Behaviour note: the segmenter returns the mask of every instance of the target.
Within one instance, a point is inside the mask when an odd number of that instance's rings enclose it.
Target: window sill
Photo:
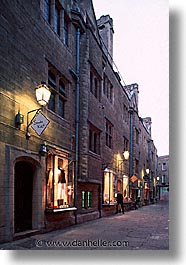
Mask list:
[[[45,209],[47,210],[45,211],[50,213],[51,212],[55,213],[59,212],[72,211],[77,210],[77,208],[75,207],[71,207],[67,208],[63,208],[51,209]]]
[[[100,154],[94,152],[90,150],[89,149],[89,154],[93,157],[99,159],[100,159]]]
[[[117,204],[115,203],[109,203],[111,204],[107,203],[102,204],[103,208],[105,206],[115,206]]]

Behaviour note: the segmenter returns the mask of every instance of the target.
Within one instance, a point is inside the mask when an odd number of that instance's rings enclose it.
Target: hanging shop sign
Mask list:
[[[31,124],[32,129],[40,136],[46,128],[48,125],[50,121],[40,112],[37,114],[36,115]]]
[[[139,179],[134,175],[130,178],[131,183],[132,182],[133,183]]]

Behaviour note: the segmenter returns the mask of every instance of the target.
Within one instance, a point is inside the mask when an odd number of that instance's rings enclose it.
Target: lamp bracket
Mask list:
[[[26,139],[28,140],[31,136],[29,132],[29,128],[36,116],[39,112],[41,109],[42,111],[42,107],[37,109],[32,110],[27,113],[27,120],[26,135]],[[33,117],[29,123],[29,114],[33,113],[34,111],[35,113],[35,115]]]

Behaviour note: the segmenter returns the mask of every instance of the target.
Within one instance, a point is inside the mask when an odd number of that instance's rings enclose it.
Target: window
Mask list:
[[[51,111],[55,112],[55,95],[52,91],[51,94],[50,99],[48,105],[48,109],[53,110]]]
[[[113,103],[113,87],[114,86],[110,85],[110,102]]]
[[[105,96],[106,94],[106,96],[109,100],[112,104],[113,103],[114,93],[113,86],[107,76],[104,74],[103,81],[103,92]]]
[[[115,201],[116,185],[115,187],[116,179],[116,175],[112,172],[113,171],[106,168],[104,172],[104,187],[103,198],[103,202],[107,204],[114,203]]]
[[[94,80],[94,95],[97,99],[98,97],[98,83],[96,77]]]
[[[65,118],[65,107],[67,99],[66,92],[66,84],[63,80],[62,76],[59,73],[54,67],[50,66],[49,65],[48,78],[48,84],[50,88],[51,94],[50,101],[49,99],[48,109],[49,109],[56,113],[63,118]]]
[[[165,171],[166,169],[166,163],[164,163],[166,162],[162,163],[162,171]]]
[[[54,91],[56,90],[56,78],[54,74],[50,71],[48,73],[48,84],[50,88],[52,88],[51,92],[51,96],[48,104],[48,108],[53,111],[55,111],[55,95]]]
[[[69,25],[68,27],[68,22],[66,18],[64,20],[64,35],[63,42],[64,40],[64,45],[68,46],[68,38],[69,32],[68,34],[68,29]]]
[[[44,17],[47,22],[50,23],[50,0],[44,0]]]
[[[165,185],[166,181],[166,176],[164,175],[162,175],[162,185]]]
[[[73,181],[74,181],[73,174],[74,176],[73,169],[73,163],[68,164],[68,155],[64,153],[61,153],[61,155],[57,155],[49,154],[47,158],[47,175],[46,184],[47,188],[46,191],[47,203],[46,207],[49,209],[57,209],[73,207],[74,203],[73,186],[74,186]]]
[[[124,136],[124,151],[129,151],[129,143],[128,139]]]
[[[111,131],[113,131],[113,127],[111,123],[107,120],[106,121],[106,145],[110,148],[112,148],[112,136],[113,132]]]
[[[96,128],[96,127],[91,124],[90,123],[89,134],[89,150],[97,154],[100,154],[100,130]]]
[[[100,86],[101,88],[100,83],[101,85],[100,79],[97,73],[96,74],[96,70],[92,69],[90,72],[90,90],[93,95],[99,100],[100,100],[101,96],[101,91]]]
[[[136,169],[136,174],[139,174],[139,160],[137,159],[135,159]]]
[[[106,83],[107,79],[106,81],[106,75],[104,73],[103,82],[103,93],[106,94]]]
[[[93,76],[91,71],[90,74],[90,90],[93,94]]]
[[[81,194],[81,203],[82,209],[84,209],[91,208],[92,206],[92,191],[82,191]]]
[[[61,98],[59,98],[58,112],[59,115],[64,118],[64,113],[65,105],[65,101]]]
[[[43,11],[43,16],[46,21],[51,25],[51,29],[59,36],[65,46],[68,46],[69,44],[69,25],[70,25],[69,21],[70,21],[67,15],[61,5],[59,0],[44,0]]]
[[[89,209],[92,205],[92,192],[90,191],[88,191],[88,195],[87,193],[88,197],[88,199],[87,204]]]
[[[57,6],[57,1],[55,4],[54,19],[54,30],[59,36],[60,34],[60,9],[58,5]]]
[[[138,129],[134,130],[136,131],[136,144],[139,144],[139,133]]]
[[[85,208],[85,191],[82,191],[82,208]]]
[[[129,121],[129,115],[128,108],[124,103],[123,105],[123,118],[124,122],[128,123]]]

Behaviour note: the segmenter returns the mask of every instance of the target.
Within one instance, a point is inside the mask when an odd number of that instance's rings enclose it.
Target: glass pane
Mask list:
[[[49,155],[47,159],[47,182],[46,180],[47,186],[47,205],[46,203],[47,208],[65,208],[72,207],[74,203],[74,198],[73,194],[74,190],[73,185],[73,176],[67,176],[69,175],[68,164],[68,160],[59,157],[54,155]],[[71,181],[68,180],[70,179]]]
[[[115,175],[111,172],[113,171],[109,171],[104,173],[104,199],[103,197],[104,203],[111,203],[115,202],[116,185],[115,183],[116,179]]]
[[[88,207],[91,207],[92,205],[92,192],[88,191]]]
[[[66,96],[66,92],[64,83],[60,80],[59,83],[59,93],[63,95],[64,96]]]
[[[50,99],[48,105],[48,109],[49,109],[55,112],[55,94],[53,93],[51,93]]]
[[[64,43],[67,47],[68,45],[68,23],[65,19],[64,21]]]
[[[109,174],[111,173],[108,172],[104,174],[104,199],[103,197],[104,203],[109,203],[110,201],[109,194],[110,196],[109,187]]]
[[[53,158],[50,154],[47,158],[47,178],[46,182],[47,188],[47,208],[53,208]]]
[[[82,208],[85,208],[85,191],[82,191]]]
[[[50,0],[44,0],[44,17],[46,21],[50,23]]]
[[[58,114],[62,117],[64,118],[64,107],[65,103],[63,99],[59,98],[59,103]]]
[[[49,70],[48,77],[48,82],[49,86],[54,87],[52,88],[56,88],[56,78],[54,74],[50,71]]]
[[[59,36],[60,34],[60,10],[56,7],[58,6],[55,6],[54,21],[54,30]]]
[[[56,156],[55,159],[54,179],[54,208],[67,208],[68,206],[68,196],[67,189],[68,185],[67,174],[67,170],[65,170],[66,166],[68,165],[68,161],[63,159],[61,159]]]

